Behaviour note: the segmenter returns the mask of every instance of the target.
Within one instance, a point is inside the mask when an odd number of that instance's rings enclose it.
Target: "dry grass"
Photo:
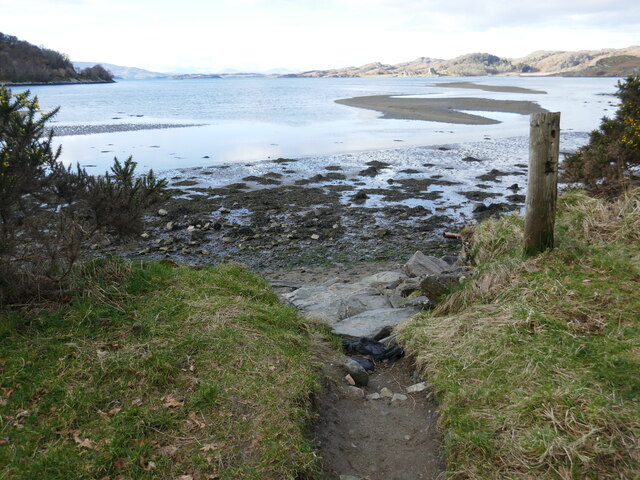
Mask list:
[[[636,373],[640,370],[640,310],[638,254],[640,250],[640,191],[636,191],[610,205],[577,192],[561,197],[557,231],[558,249],[528,260],[520,257],[522,220],[513,216],[486,222],[471,232],[469,250],[477,263],[477,274],[432,314],[420,316],[402,327],[398,333],[433,386],[441,403],[441,420],[449,461],[449,478],[464,479],[569,479],[588,478],[609,479],[636,478],[640,468],[640,381]]]

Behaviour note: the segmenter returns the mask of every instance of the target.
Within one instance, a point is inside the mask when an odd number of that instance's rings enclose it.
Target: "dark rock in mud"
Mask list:
[[[355,203],[363,203],[370,197],[363,191],[358,191],[356,194],[351,197],[351,200]]]
[[[499,182],[498,177],[503,176],[511,175],[514,173],[505,172],[495,169],[491,170],[485,174],[480,175],[476,177],[478,179],[484,181],[488,181]]]
[[[499,193],[492,192],[474,191],[460,191],[456,192],[470,200],[475,201],[482,201],[488,198],[494,198],[502,195]]]
[[[483,161],[479,159],[471,156],[467,156],[467,157],[462,158],[462,161],[470,163],[475,162],[479,162]]]
[[[526,201],[526,197],[527,196],[523,195],[513,194],[515,195],[510,195],[505,197],[507,200],[513,203],[523,203]]]
[[[371,166],[366,169],[362,170],[357,174],[360,176],[365,176],[374,177],[378,175],[379,171],[377,167],[373,166]]]
[[[262,185],[279,185],[282,183],[281,182],[275,179],[266,177],[266,176],[261,177],[255,176],[247,176],[242,179],[242,180],[247,181],[258,183]]]
[[[402,170],[398,173],[411,174],[415,174],[422,173],[418,170],[414,169],[406,169]]]
[[[390,166],[391,164],[384,162],[375,160],[371,160],[373,161],[366,162],[366,165],[378,168],[378,169],[382,169]]]

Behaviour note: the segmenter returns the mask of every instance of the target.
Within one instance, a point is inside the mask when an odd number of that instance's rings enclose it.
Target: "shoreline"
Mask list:
[[[282,158],[245,164],[225,164],[168,171],[164,172],[176,196],[147,214],[144,235],[121,244],[107,234],[90,246],[94,255],[118,254],[133,259],[170,259],[191,265],[209,265],[231,260],[244,263],[261,274],[316,266],[345,268],[372,262],[404,262],[417,250],[440,257],[457,253],[459,240],[444,238],[445,231],[457,232],[466,224],[496,214],[522,210],[525,201],[528,138],[519,137],[473,143],[365,152],[359,155],[346,154],[312,158]],[[585,141],[586,135],[567,134],[567,140],[575,146]]]
[[[512,113],[525,115],[547,111],[534,102],[513,100],[497,100],[481,98],[408,98],[404,96],[380,95],[374,95],[334,100],[339,104],[381,112],[381,118],[388,119],[418,120],[445,123],[471,125],[494,125],[502,122],[484,116],[466,113],[460,110],[470,111]]]

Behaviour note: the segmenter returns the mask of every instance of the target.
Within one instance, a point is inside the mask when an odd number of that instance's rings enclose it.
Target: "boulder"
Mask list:
[[[332,327],[333,332],[339,335],[356,338],[363,337],[375,337],[379,332],[387,327],[392,327],[407,320],[416,314],[416,310],[412,308],[389,308],[377,310],[367,311],[351,317],[342,320],[334,324]]]
[[[448,293],[454,285],[457,285],[464,273],[461,270],[456,271],[427,276],[421,279],[420,288],[424,295],[433,303],[438,303],[444,295]]]
[[[386,288],[394,288],[403,280],[407,278],[405,274],[401,272],[391,271],[384,271],[386,272],[381,272],[371,275],[360,280],[360,283],[367,284],[373,286],[380,286]]]
[[[420,277],[442,273],[444,271],[450,268],[449,264],[441,259],[433,256],[426,256],[421,251],[417,251],[402,268],[405,274],[410,277]]]

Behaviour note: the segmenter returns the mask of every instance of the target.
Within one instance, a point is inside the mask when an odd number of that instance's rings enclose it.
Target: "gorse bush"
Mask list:
[[[565,177],[570,181],[583,183],[588,187],[593,190],[617,193],[628,188],[637,177],[640,164],[640,74],[626,78],[625,82],[619,81],[617,96],[621,102],[614,118],[603,118],[599,129],[590,133],[590,142],[564,161]]]
[[[78,166],[76,171],[64,167],[58,160],[62,149],[51,146],[53,133],[46,123],[57,113],[57,109],[50,112],[41,112],[36,96],[32,98],[29,92],[14,94],[7,88],[0,86],[0,306],[10,303],[23,302],[59,291],[65,287],[65,281],[80,255],[82,244],[100,228],[121,236],[142,231],[142,216],[145,208],[168,198],[167,182],[156,178],[152,170],[141,176],[135,176],[136,163],[130,157],[122,164],[116,159],[111,171],[102,176],[91,176]]]

